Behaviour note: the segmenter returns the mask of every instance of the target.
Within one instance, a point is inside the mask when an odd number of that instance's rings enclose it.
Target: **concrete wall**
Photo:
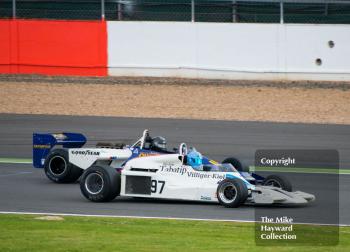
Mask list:
[[[342,80],[350,80],[350,25],[312,25],[290,24],[286,25],[272,24],[191,23],[171,22],[121,22],[111,21],[107,23],[108,37],[108,59],[109,75],[154,76],[161,76],[207,78],[250,79],[285,79]],[[316,64],[316,59],[321,59],[322,65]],[[330,48],[329,41],[333,41],[334,47]]]
[[[111,75],[118,76],[156,76],[202,78],[255,79],[334,80],[350,80],[350,25],[300,25],[221,23],[157,22],[79,21],[32,20],[14,20],[0,20],[0,73],[14,73],[58,75],[101,76]],[[329,47],[329,41],[333,42],[334,48]],[[316,64],[316,59],[320,59],[322,64]]]

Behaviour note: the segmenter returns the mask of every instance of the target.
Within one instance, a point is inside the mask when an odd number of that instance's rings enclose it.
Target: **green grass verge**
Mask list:
[[[255,171],[275,172],[280,172],[299,173],[311,173],[338,174],[350,174],[350,169],[337,169],[317,168],[304,168],[284,167],[261,167],[249,166],[250,171],[254,172]]]
[[[34,215],[16,215],[0,214],[0,251],[163,251],[260,251],[350,251],[350,227],[340,227],[340,241],[338,246],[328,247],[310,246],[312,247],[290,246],[269,247],[263,246],[255,246],[254,223],[213,222],[207,221],[193,221],[145,219],[76,217],[66,217],[61,221],[38,220]],[[315,236],[325,235],[324,231],[318,235],[317,228],[327,230],[326,226],[307,226],[314,230]]]
[[[11,163],[16,164],[30,164],[32,163],[32,159],[28,158],[0,158],[0,163],[4,163],[11,164]]]

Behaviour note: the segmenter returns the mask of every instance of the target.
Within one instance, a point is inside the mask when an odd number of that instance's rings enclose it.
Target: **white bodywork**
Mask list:
[[[252,189],[255,187],[250,184],[237,172],[218,172],[198,171],[192,168],[191,166],[183,165],[179,158],[179,154],[169,154],[159,156],[136,158],[128,161],[121,173],[121,195],[126,196],[156,198],[175,199],[188,200],[211,201],[217,202],[216,190],[219,182],[225,178],[228,173],[245,181],[246,181],[248,189]],[[152,189],[150,193],[146,192],[141,194],[128,193],[126,184],[127,176],[131,176],[150,177]]]
[[[227,178],[233,179],[237,178],[241,180],[246,184],[248,191],[248,198],[245,203],[250,204],[305,204],[315,199],[314,195],[298,191],[296,192],[288,192],[281,189],[269,186],[256,186],[249,183],[238,171],[228,172],[223,172],[217,171],[213,172],[207,171],[199,171],[194,169],[190,166],[182,164],[181,159],[179,154],[168,154],[159,156],[136,158],[127,162],[124,168],[121,172],[121,196],[143,197],[148,198],[174,199],[200,201],[218,202],[217,193],[218,184],[223,180]],[[135,177],[142,179],[136,183]],[[133,187],[140,187],[135,192]],[[130,182],[127,179],[131,177]]]
[[[220,182],[225,179],[239,179],[244,182],[248,190],[248,197],[245,203],[258,204],[272,204],[276,203],[291,204],[304,204],[315,199],[314,195],[308,194],[300,191],[294,192],[288,192],[281,189],[269,186],[258,186],[251,184],[246,180],[252,177],[245,174],[245,178],[237,171],[232,166],[232,171],[228,172],[222,171],[210,171],[196,170],[192,167],[182,163],[182,161],[187,154],[187,146],[183,142],[179,147],[179,153],[175,154],[164,154],[153,156],[136,157],[126,162],[132,155],[135,148],[144,148],[148,134],[148,130],[145,130],[142,137],[133,145],[129,147],[121,149],[105,148],[75,148],[69,149],[69,162],[84,170],[92,166],[101,164],[110,166],[112,168],[123,168],[121,171],[121,185],[120,195],[125,196],[168,199],[173,199],[199,201],[218,202],[217,193],[217,189]]]
[[[111,162],[110,166],[115,168],[119,168],[132,154],[131,150],[127,148],[123,149],[119,149],[97,148],[73,148],[69,150],[69,162],[75,165],[84,170],[88,168],[92,165],[97,161],[102,163],[104,162],[109,164]]]
[[[131,148],[116,149],[112,148],[73,148],[69,149],[69,162],[82,169],[85,170],[95,163],[95,162],[108,164],[110,166],[114,168],[120,168],[124,162],[132,156],[132,151],[133,147],[139,146],[141,150],[144,147],[146,138],[149,137],[149,130],[145,129],[141,138],[132,145]]]

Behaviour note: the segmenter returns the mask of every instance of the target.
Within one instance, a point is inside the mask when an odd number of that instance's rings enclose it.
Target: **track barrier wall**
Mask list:
[[[71,21],[37,20],[0,20],[0,73],[25,74],[66,75],[93,76],[107,76],[107,37],[106,22],[102,21]]]
[[[292,24],[268,24],[164,22],[127,21],[68,21],[46,20],[0,20],[0,73],[93,76],[144,76],[235,79],[322,80],[350,80],[350,25]]]
[[[111,21],[107,23],[108,29],[109,75],[160,76],[199,78],[242,79],[302,79],[325,80],[350,80],[350,25],[283,24],[250,24],[163,22],[126,22]]]

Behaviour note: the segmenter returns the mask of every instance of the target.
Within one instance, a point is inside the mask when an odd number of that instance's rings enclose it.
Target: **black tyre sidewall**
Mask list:
[[[276,181],[281,185],[281,189],[285,190],[286,191],[292,192],[292,186],[290,182],[286,177],[279,175],[271,175],[267,177],[266,177],[263,182],[263,185],[265,185],[272,179]]]
[[[120,174],[113,168],[109,166],[100,165],[98,166],[93,166],[87,169],[83,174],[80,180],[80,188],[82,193],[85,197],[91,201],[96,202],[105,202],[110,201],[120,194]],[[87,176],[92,173],[96,173],[103,177],[104,183],[102,190],[97,194],[92,194],[88,192],[85,186],[85,183]]]
[[[83,171],[83,170],[76,166],[70,163],[69,162],[68,154],[68,150],[64,149],[55,149],[50,152],[45,161],[44,166],[44,170],[47,177],[52,181],[56,183],[72,183],[76,181],[81,175]],[[64,172],[62,174],[58,175],[54,174],[50,169],[50,161],[57,156],[63,158],[66,164],[66,168]]]
[[[217,189],[217,195],[219,203],[226,207],[230,208],[237,207],[244,203],[246,200],[248,196],[248,190],[245,184],[242,180],[238,179],[226,179],[222,181],[221,181],[218,186]],[[229,183],[236,187],[237,194],[236,199],[231,203],[227,203],[223,201],[220,197],[219,191],[221,187],[227,185],[227,183]]]
[[[244,167],[240,161],[236,158],[232,157],[229,157],[222,161],[222,163],[228,163],[234,166],[235,169],[240,172],[249,172],[249,168],[248,167]]]

